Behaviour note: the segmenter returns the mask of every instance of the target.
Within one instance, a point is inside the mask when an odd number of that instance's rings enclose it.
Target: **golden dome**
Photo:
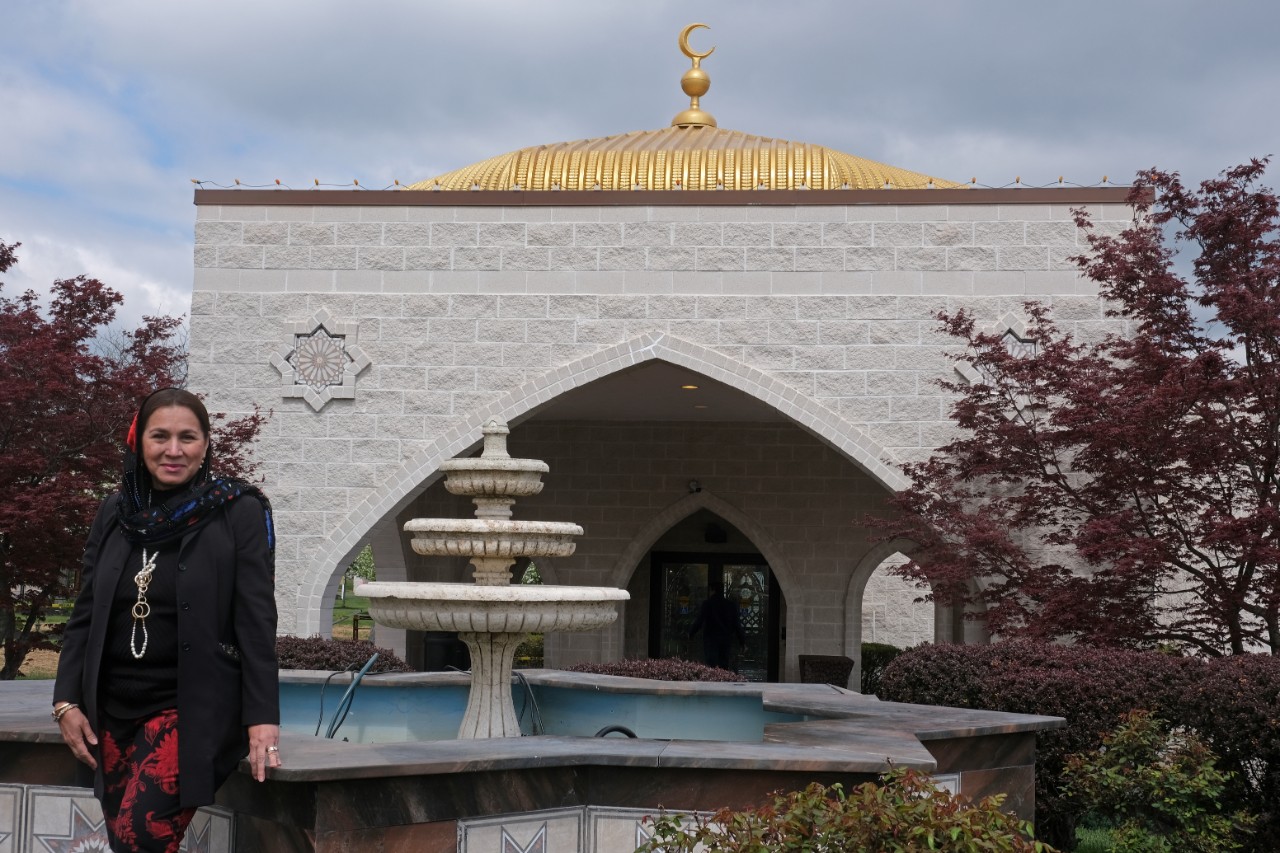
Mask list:
[[[505,190],[534,191],[575,190],[627,191],[634,190],[783,190],[955,188],[965,186],[811,144],[763,137],[717,127],[715,119],[700,108],[700,97],[708,91],[711,79],[699,65],[715,48],[697,54],[689,47],[688,38],[692,30],[706,27],[695,23],[683,29],[678,40],[681,51],[692,60],[692,68],[682,77],[682,89],[690,98],[690,107],[676,115],[670,128],[530,147],[489,159],[407,187],[411,190]]]
[[[861,158],[818,145],[768,138],[710,126],[686,126],[530,147],[492,158],[407,187],[412,190],[652,190],[853,189],[954,188],[962,185]]]

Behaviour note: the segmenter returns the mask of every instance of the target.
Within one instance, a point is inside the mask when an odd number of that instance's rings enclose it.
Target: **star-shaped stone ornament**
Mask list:
[[[302,397],[317,413],[332,399],[354,399],[357,377],[372,363],[355,341],[358,334],[358,323],[336,321],[323,307],[308,321],[293,324],[291,340],[271,354],[270,363],[281,373],[282,395],[286,398]]]

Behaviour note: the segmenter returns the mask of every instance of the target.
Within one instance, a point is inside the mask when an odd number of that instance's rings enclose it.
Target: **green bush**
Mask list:
[[[543,668],[545,656],[544,635],[540,633],[531,634],[522,641],[516,651],[514,662],[515,668]]]
[[[861,660],[860,691],[865,695],[877,695],[880,687],[881,676],[886,666],[901,654],[904,650],[889,644],[866,642],[861,644]]]
[[[1073,844],[1083,809],[1079,802],[1064,797],[1062,774],[1067,755],[1097,749],[1102,739],[1130,710],[1149,710],[1175,727],[1191,729],[1219,756],[1219,765],[1231,775],[1221,797],[1226,812],[1247,811],[1259,818],[1245,849],[1269,853],[1280,849],[1280,692],[1280,657],[1262,654],[1203,660],[1163,654],[1015,641],[983,646],[922,646],[906,651],[886,667],[878,696],[886,700],[1059,716],[1067,718],[1067,728],[1039,734],[1037,741],[1036,785],[1037,833],[1063,849]]]
[[[1162,722],[1146,711],[1132,711],[1125,716],[1117,728],[1103,737],[1099,748],[1067,756],[1064,774],[1066,796],[1080,802],[1092,822],[1109,826],[1109,849],[1118,853],[1141,853],[1145,851],[1193,851],[1204,853],[1238,850],[1253,821],[1246,813],[1227,814],[1220,801],[1232,778],[1216,767],[1217,756],[1193,732],[1170,732]]]
[[[773,853],[777,851],[810,851],[814,853],[845,853],[849,851],[874,851],[878,853],[1000,851],[1015,853],[1052,853],[1053,848],[1034,839],[1030,825],[999,810],[1004,796],[988,797],[976,804],[937,788],[925,774],[910,769],[892,771],[880,783],[863,783],[847,795],[839,785],[826,788],[816,783],[799,792],[775,795],[771,805],[740,811],[722,810],[709,817],[664,814],[653,820],[652,838],[637,850],[652,853],[715,853]]]

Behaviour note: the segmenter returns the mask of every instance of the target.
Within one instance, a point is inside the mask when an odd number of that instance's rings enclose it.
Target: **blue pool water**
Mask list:
[[[764,710],[759,690],[742,686],[709,695],[705,690],[672,693],[637,690],[632,679],[629,687],[610,690],[595,682],[572,686],[543,683],[532,677],[528,688],[518,682],[513,688],[516,709],[523,733],[591,737],[607,726],[623,726],[641,738],[761,742],[766,724],[801,721],[804,717]],[[454,739],[467,703],[469,684],[465,676],[367,676],[355,691],[349,713],[335,737],[361,743]],[[320,691],[323,678],[281,679],[281,726],[287,731],[308,736],[315,734],[320,714]],[[324,692],[323,737],[349,682],[349,676],[338,676]],[[569,680],[562,676],[548,680],[562,682]]]

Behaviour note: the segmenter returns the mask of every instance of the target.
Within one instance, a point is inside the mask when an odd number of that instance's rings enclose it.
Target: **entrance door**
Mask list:
[[[736,604],[747,642],[738,655],[736,670],[748,681],[778,681],[780,590],[765,560],[758,554],[717,554],[653,552],[651,558],[650,658],[679,658],[701,662],[704,658],[701,634],[690,639],[689,632],[711,588],[720,588],[728,600]]]

